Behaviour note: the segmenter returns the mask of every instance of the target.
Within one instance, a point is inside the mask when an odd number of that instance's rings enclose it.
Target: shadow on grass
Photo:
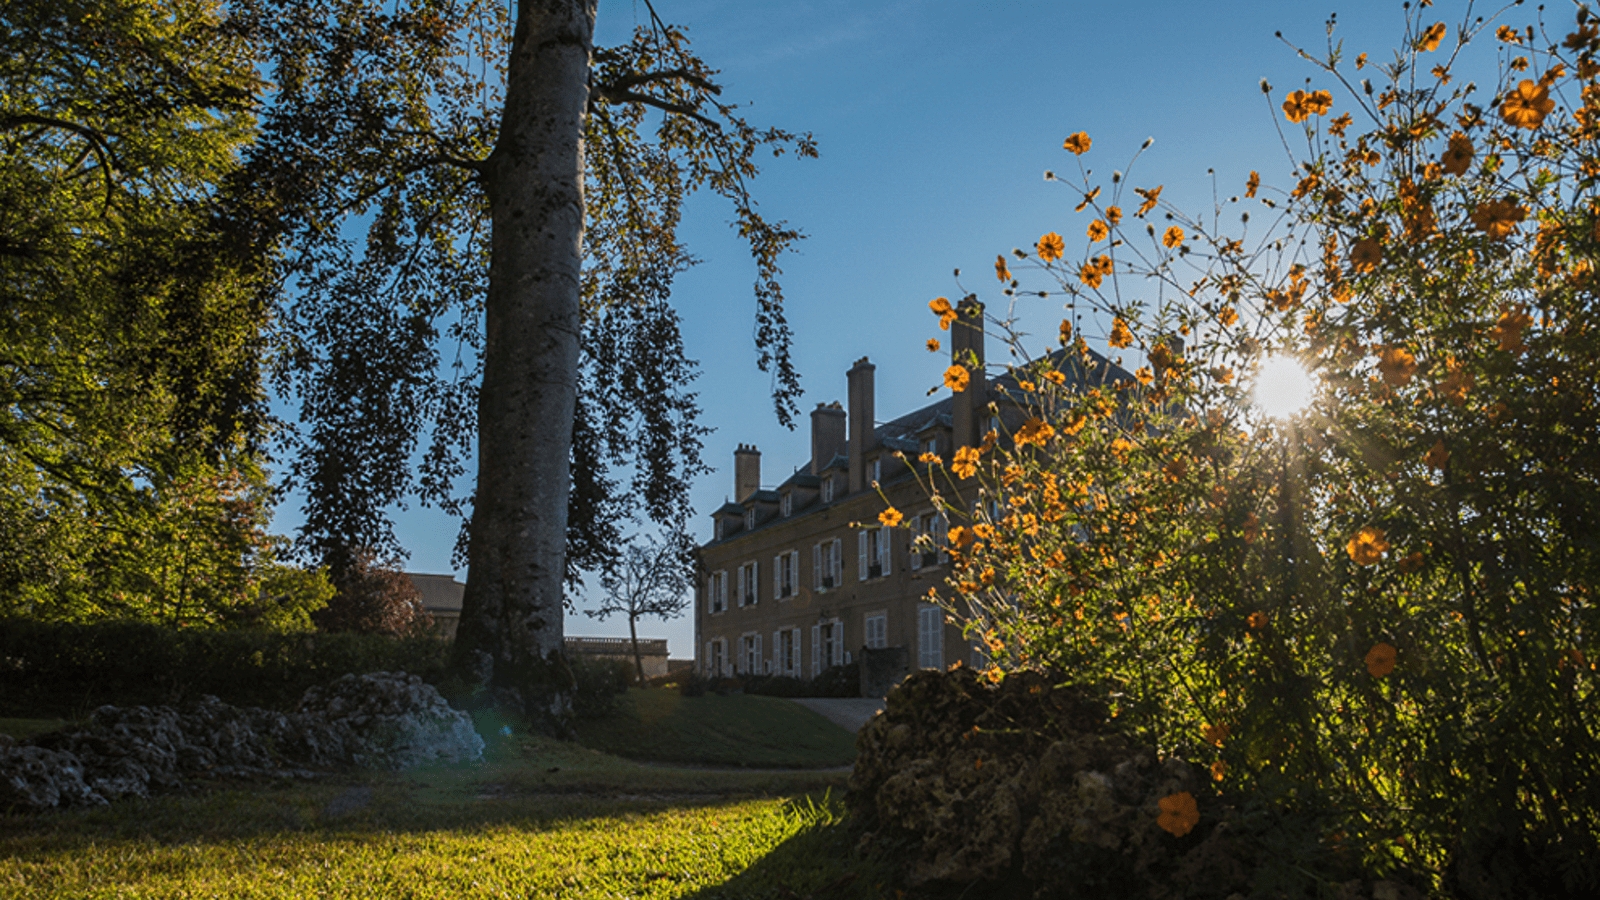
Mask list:
[[[801,814],[813,818],[813,822],[765,854],[749,867],[725,881],[682,896],[682,900],[875,900],[897,897],[892,881],[893,867],[885,860],[858,857],[855,852],[856,835],[839,802],[824,798]]]

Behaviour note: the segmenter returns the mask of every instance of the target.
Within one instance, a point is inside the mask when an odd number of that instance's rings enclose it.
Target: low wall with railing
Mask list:
[[[634,657],[633,642],[627,638],[597,637],[565,637],[564,650],[568,655],[579,654],[594,657],[619,658],[632,661]],[[638,643],[646,678],[668,674],[668,639],[640,639]]]

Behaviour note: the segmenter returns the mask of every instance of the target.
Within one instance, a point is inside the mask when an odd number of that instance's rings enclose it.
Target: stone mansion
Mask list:
[[[928,498],[929,465],[917,461],[924,452],[950,460],[958,448],[976,446],[991,429],[1008,436],[1025,418],[1016,381],[1007,375],[990,381],[983,374],[984,343],[981,305],[964,300],[950,334],[952,359],[972,370],[968,388],[882,424],[875,419],[874,366],[864,357],[847,372],[848,408],[821,403],[811,413],[811,460],[775,488],[762,488],[759,451],[741,444],[734,453],[734,498],[715,511],[713,538],[699,548],[700,570],[695,594],[696,670],[704,675],[767,674],[812,678],[829,666],[848,662],[864,648],[904,647],[913,668],[946,668],[960,661],[975,662],[975,648],[926,596],[949,574],[948,558],[939,551],[948,526]],[[1091,363],[1066,372],[1076,385],[1095,384],[1132,376],[1093,353]],[[906,517],[898,528],[881,528],[878,515],[891,505]],[[959,486],[938,484],[945,497],[959,496]]]

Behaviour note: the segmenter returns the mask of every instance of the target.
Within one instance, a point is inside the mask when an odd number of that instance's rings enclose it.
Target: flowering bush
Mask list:
[[[1024,669],[1071,673],[1114,697],[1119,718],[1166,750],[1208,763],[1220,789],[1269,790],[1316,822],[1323,847],[1358,853],[1371,870],[1423,872],[1462,896],[1575,892],[1600,886],[1600,768],[1594,654],[1600,515],[1600,310],[1594,261],[1600,254],[1600,26],[1581,7],[1571,28],[1424,21],[1426,2],[1411,10],[1404,48],[1388,66],[1344,58],[1331,28],[1317,83],[1272,102],[1294,162],[1294,186],[1274,196],[1251,171],[1242,192],[1201,216],[1185,215],[1119,171],[1108,186],[1081,176],[1082,203],[1088,247],[1075,263],[1055,231],[995,266],[1004,294],[1062,299],[1061,348],[1010,373],[1012,427],[933,475],[930,487],[952,517],[948,548],[957,564],[941,598],[992,658],[991,678]],[[1310,374],[1304,408],[1264,409],[1272,389],[1294,381],[1297,366]],[[1206,796],[1150,811],[1186,827],[1206,828]],[[1106,369],[1084,334],[1109,323],[1103,338],[1124,369]],[[1065,143],[1075,160],[1091,150],[1081,131]],[[1081,376],[1094,365],[1115,376],[1103,385]],[[1457,73],[1494,71],[1481,89]]]

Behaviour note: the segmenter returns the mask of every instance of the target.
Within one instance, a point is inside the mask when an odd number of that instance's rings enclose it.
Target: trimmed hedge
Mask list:
[[[208,629],[176,629],[142,622],[52,623],[12,618],[0,619],[0,715],[78,717],[103,704],[146,705],[182,702],[208,693],[234,705],[290,709],[308,687],[351,673],[403,670],[436,684],[444,675],[449,645],[432,635],[401,639],[374,635],[311,633],[290,634]]]

